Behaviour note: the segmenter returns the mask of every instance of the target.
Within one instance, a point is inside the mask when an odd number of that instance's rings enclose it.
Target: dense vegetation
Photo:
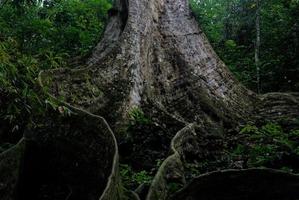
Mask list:
[[[235,74],[240,81],[253,90],[257,90],[255,60],[256,24],[255,20],[257,7],[256,0],[191,0],[191,5],[195,14],[203,29],[218,54]],[[260,59],[261,92],[286,91],[298,91],[299,87],[299,20],[299,0],[266,0],[261,2],[260,9],[261,16],[260,23],[261,38]]]
[[[78,67],[83,60],[88,55],[99,40],[107,19],[107,12],[111,5],[110,1],[104,0],[90,0],[86,1],[74,0],[57,0],[55,1],[44,1],[43,3],[32,1],[6,1],[4,5],[1,5],[0,16],[0,118],[1,120],[0,125],[2,132],[10,138],[8,142],[19,138],[18,132],[22,132],[25,126],[29,124],[34,126],[34,115],[43,113],[47,106],[56,106],[52,102],[48,100],[43,96],[38,87],[37,80],[38,73],[42,70],[51,69],[61,67]]]

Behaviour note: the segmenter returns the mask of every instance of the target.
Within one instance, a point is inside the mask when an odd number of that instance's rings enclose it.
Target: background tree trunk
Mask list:
[[[261,9],[260,0],[256,0],[256,34],[255,51],[255,56],[256,74],[257,88],[257,92],[259,93],[261,92],[261,88],[260,71],[260,52],[261,38],[260,21],[260,13]]]

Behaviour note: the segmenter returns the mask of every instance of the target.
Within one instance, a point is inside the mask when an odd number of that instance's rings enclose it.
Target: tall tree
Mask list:
[[[128,1],[116,1],[116,7],[110,11],[111,18],[102,40],[95,49],[85,68],[70,71],[64,69],[41,73],[41,82],[49,88],[49,93],[58,98],[63,96],[67,104],[104,117],[118,136],[128,118],[128,113],[135,107],[141,108],[147,116],[151,116],[156,126],[160,127],[162,131],[156,131],[156,134],[146,136],[155,138],[155,140],[147,138],[150,144],[143,143],[143,147],[139,151],[146,153],[145,147],[154,148],[156,143],[161,143],[166,138],[171,139],[175,134],[183,135],[178,146],[187,146],[187,138],[193,138],[194,144],[189,144],[195,148],[197,139],[190,135],[194,134],[189,127],[191,122],[196,128],[196,135],[203,135],[209,133],[219,136],[226,135],[228,130],[235,129],[241,124],[258,119],[277,121],[288,116],[292,124],[299,111],[296,107],[298,100],[289,104],[288,97],[298,99],[298,97],[290,95],[273,94],[260,97],[247,89],[236,80],[225,65],[218,57],[209,43],[205,35],[199,27],[190,10],[187,0],[132,0]],[[138,157],[139,162],[146,163],[149,158]],[[158,147],[159,156],[168,150]],[[155,199],[153,190],[148,198]],[[196,155],[202,159],[203,152]],[[183,174],[179,179],[184,180]]]
[[[101,135],[103,142],[101,154],[112,158],[105,162],[105,166],[111,167],[112,174],[108,179],[106,175],[107,169],[96,173],[102,182],[107,181],[106,189],[99,191],[101,199],[118,199],[120,192],[117,171],[117,145],[113,139],[115,135],[110,131],[109,124],[117,137],[128,120],[130,111],[137,107],[143,110],[144,114],[151,117],[152,121],[151,125],[141,131],[155,130],[145,138],[150,144],[144,143],[140,149],[145,155],[151,147],[158,153],[139,160],[140,164],[150,160],[155,160],[154,156],[167,156],[168,149],[161,145],[165,140],[169,142],[174,137],[170,146],[174,154],[164,161],[147,195],[147,199],[168,199],[172,189],[164,185],[168,182],[174,181],[182,185],[186,185],[186,178],[182,164],[191,158],[200,160],[210,157],[217,157],[222,145],[216,147],[210,144],[216,141],[222,141],[233,130],[246,122],[264,119],[275,121],[288,117],[291,121],[298,116],[299,110],[297,106],[299,97],[291,94],[271,94],[260,97],[243,86],[235,79],[222,61],[217,56],[191,13],[187,0],[115,0],[115,6],[109,13],[111,18],[102,39],[87,62],[85,67],[73,70],[67,69],[60,69],[42,72],[39,78],[42,86],[48,89],[49,94],[58,99],[62,99],[65,104],[76,113],[76,123],[71,123],[67,126],[75,129],[67,129],[77,137],[84,135],[76,132],[80,115],[84,119],[83,128],[79,129],[84,132],[84,127],[88,127],[88,122],[95,124],[94,118],[101,121]],[[99,198],[94,192],[94,187],[90,187],[90,191],[75,190],[82,195],[84,194],[91,199]],[[54,138],[51,144],[55,144],[54,130],[49,138]],[[93,129],[88,128],[85,134],[90,135]],[[68,137],[62,130],[62,138]],[[95,141],[95,138],[91,137],[85,140]],[[95,144],[91,142],[88,148],[92,148]],[[65,159],[60,159],[60,165]],[[91,155],[96,155],[94,150]]]
[[[255,51],[255,58],[256,74],[257,88],[257,92],[259,93],[261,92],[261,88],[260,71],[260,51],[261,41],[260,18],[261,17],[260,12],[261,9],[260,0],[256,0],[256,34]]]

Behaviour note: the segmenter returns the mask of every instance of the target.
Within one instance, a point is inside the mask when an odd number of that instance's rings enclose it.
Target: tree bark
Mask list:
[[[203,117],[230,123],[238,122],[248,118],[252,109],[252,103],[256,97],[254,93],[246,89],[235,79],[227,68],[214,52],[206,37],[197,24],[192,15],[186,0],[171,0],[165,1],[149,0],[132,0],[127,3],[123,1],[116,1],[116,8],[110,11],[111,19],[102,40],[95,49],[93,54],[87,63],[87,68],[76,70],[59,70],[52,72],[52,79],[49,83],[50,92],[58,97],[63,96],[68,103],[96,114],[102,114],[114,128],[120,119],[125,118],[127,112],[134,106],[142,106],[144,102],[151,102],[185,122],[201,121]],[[85,80],[90,80],[87,85]]]
[[[260,23],[261,13],[260,14],[261,10],[260,0],[256,0],[256,34],[255,51],[255,60],[256,72],[257,90],[258,94],[262,93],[261,92],[261,88],[260,71],[260,55],[261,37]]]

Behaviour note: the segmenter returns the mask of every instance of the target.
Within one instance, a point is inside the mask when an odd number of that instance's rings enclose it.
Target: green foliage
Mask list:
[[[246,158],[248,167],[260,167],[264,166],[267,167],[275,165],[275,162],[281,160],[285,157],[292,155],[298,155],[299,139],[298,141],[299,132],[298,130],[294,130],[289,133],[284,132],[281,126],[271,123],[269,123],[259,128],[251,125],[245,126],[239,133],[246,137],[243,143],[239,143],[233,151],[232,154],[234,158]],[[291,167],[286,166],[282,166],[279,168],[286,168],[291,169]]]
[[[181,188],[182,188],[182,184],[180,184],[176,182],[171,182],[167,184],[168,190],[170,194],[172,194],[176,192]]]
[[[141,171],[137,173],[133,174],[133,181],[135,181],[138,185],[139,183],[139,185],[144,183],[149,184],[152,179],[152,175],[151,177],[148,172],[144,170]]]
[[[255,31],[255,23],[256,5],[255,1],[249,0],[190,0],[190,4],[195,15],[200,25],[212,44],[217,53],[241,82],[253,90],[256,90],[256,75],[254,59],[254,52],[256,32]],[[299,69],[299,59],[298,55],[299,43],[299,27],[298,23],[299,13],[299,2],[296,0],[289,1],[281,0],[267,0],[261,2],[261,50],[260,54],[261,66],[261,84],[263,92],[276,91],[283,91],[287,90],[298,91],[299,87],[298,75]]]
[[[244,126],[240,132],[242,134],[254,133],[258,132],[258,128],[256,126],[252,125],[246,125],[245,128]]]
[[[233,40],[229,40],[225,41],[225,44],[226,48],[231,48],[232,49],[236,48],[237,45],[235,41]]]
[[[129,113],[129,117],[130,121],[129,122],[129,126],[140,125],[147,125],[151,123],[150,119],[147,118],[143,112],[139,107],[133,107]]]
[[[134,172],[130,166],[125,164],[121,164],[120,167],[120,173],[123,185],[128,189],[137,189],[135,188],[142,184],[147,184],[148,186],[153,178],[150,174],[150,173],[144,170],[138,172]]]
[[[286,127],[273,123],[267,123],[267,124],[260,126],[250,124],[245,126],[237,133],[233,133],[233,135],[227,135],[222,144],[217,144],[210,140],[210,145],[213,145],[215,152],[207,151],[207,157],[203,156],[197,160],[189,160],[185,165],[185,176],[186,180],[191,180],[201,174],[213,171],[225,169],[235,169],[258,168],[262,168],[264,167],[283,170],[295,173],[299,173],[299,129],[291,130],[291,131]]]
[[[160,168],[161,164],[162,166],[163,160],[161,159],[157,159],[156,162],[156,167],[157,169]]]
[[[107,19],[107,12],[111,5],[110,0],[89,0],[85,1],[73,0],[53,0],[49,1],[40,2],[26,1],[7,1],[0,9],[0,106],[0,126],[5,128],[5,132],[15,132],[19,131],[29,124],[34,126],[36,119],[41,118],[47,108],[56,110],[65,115],[69,115],[70,111],[51,99],[47,98],[38,86],[37,79],[38,73],[42,70],[52,69],[62,67],[67,67],[71,60],[70,58],[83,58],[91,52],[91,50],[96,44],[100,37]]]

